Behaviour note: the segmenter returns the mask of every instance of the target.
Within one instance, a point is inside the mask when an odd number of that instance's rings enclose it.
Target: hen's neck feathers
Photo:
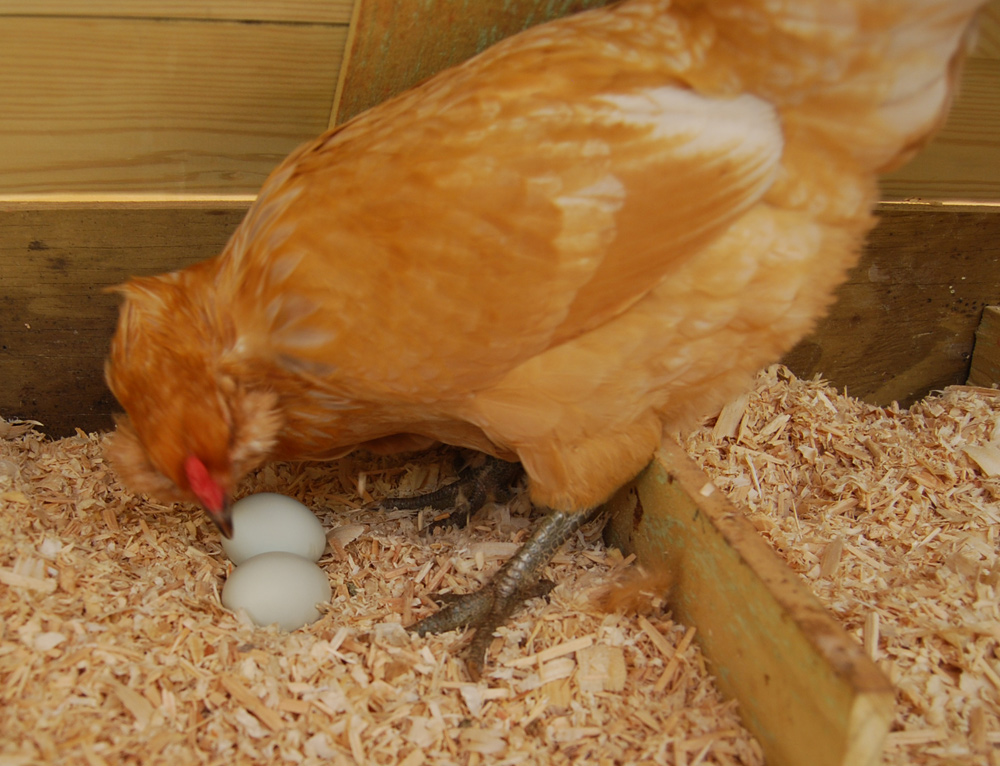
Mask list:
[[[227,373],[220,361],[232,344],[233,330],[219,310],[214,292],[215,261],[209,261],[188,269],[159,277],[136,279],[119,289],[125,299],[106,372],[109,387],[128,412],[130,420],[121,431],[117,452],[124,474],[160,473],[179,487],[186,500],[186,479],[181,466],[190,455],[196,455],[221,477],[220,481],[228,491],[234,481],[265,460],[275,444],[282,422],[275,393],[254,389]],[[158,477],[140,476],[134,484],[154,487],[163,496]]]

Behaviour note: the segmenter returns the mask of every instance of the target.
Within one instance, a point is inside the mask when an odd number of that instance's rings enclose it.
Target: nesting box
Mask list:
[[[102,368],[118,302],[102,289],[134,276],[173,270],[218,254],[269,173],[294,146],[510,34],[551,17],[601,4],[600,0],[468,4],[454,0],[358,0],[259,2],[160,0],[143,4],[106,0],[82,8],[68,0],[45,0],[0,8],[0,356],[0,416],[40,421],[52,437],[109,428],[114,404],[103,383]],[[1000,153],[997,101],[1000,88],[1000,4],[994,0],[983,18],[979,45],[967,65],[960,94],[944,131],[914,162],[884,180],[878,227],[828,318],[784,360],[803,378],[818,373],[873,404],[910,403],[935,389],[966,382],[983,308],[1000,300]],[[706,654],[776,764],[802,757],[809,736],[821,736],[828,763],[854,763],[875,759],[889,721],[890,688],[866,652],[844,632],[675,449],[670,449],[615,501],[614,540],[650,564],[684,546],[693,575],[677,579],[672,597],[676,613],[693,621]],[[211,706],[228,694],[268,731],[283,729],[283,717],[336,708],[334,691],[314,704],[284,697],[276,708],[231,675],[204,689]],[[140,694],[115,675],[106,685],[143,727],[176,702],[169,682]],[[46,595],[58,588],[44,568],[8,565],[0,570],[0,584]],[[730,621],[767,624],[770,636],[747,635],[743,653],[715,617],[698,608],[703,602],[726,603]],[[604,691],[618,683],[618,654],[591,652],[585,689]],[[44,656],[58,631],[39,624],[15,638]],[[78,571],[62,564],[69,551],[50,549],[65,594],[72,596]],[[365,723],[355,713],[339,731],[357,758]],[[321,651],[365,653],[356,639],[338,633]],[[488,756],[496,741],[479,731],[469,752]],[[988,746],[998,742],[982,714],[974,734]],[[25,495],[8,489],[7,512]],[[478,711],[491,702],[487,695],[469,704]],[[725,581],[707,575],[715,561]],[[812,693],[823,698],[813,706],[801,703]],[[235,664],[244,648],[228,648]]]

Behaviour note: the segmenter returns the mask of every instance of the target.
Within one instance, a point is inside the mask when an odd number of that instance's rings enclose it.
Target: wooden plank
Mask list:
[[[78,427],[88,430],[108,429],[114,402],[103,382],[103,363],[116,320],[118,298],[101,291],[134,275],[164,272],[217,255],[246,211],[243,207],[225,209],[192,207],[187,209],[97,208],[0,211],[0,385],[0,416],[36,419],[46,424],[46,433],[65,436]]]
[[[589,8],[607,4],[610,0],[554,0],[542,3],[537,0],[508,0],[503,3],[470,3],[466,0],[437,0],[433,3],[407,2],[404,12],[396,0],[358,0],[356,19],[352,24],[352,42],[345,60],[345,71],[331,123],[338,124],[426,79],[441,70],[464,61],[502,39],[539,23]]]
[[[906,166],[884,177],[881,181],[882,195],[888,200],[922,199],[945,200],[1000,201],[1000,59],[970,59],[967,63],[958,95],[945,126],[932,142]]]
[[[992,0],[985,7],[981,13],[976,45],[973,55],[979,58],[987,58],[1000,59],[1000,0]]]
[[[395,0],[360,0],[331,123],[336,125],[446,68],[461,62],[499,40],[532,25],[588,7],[606,4],[601,0],[566,0],[539,8],[536,0],[521,0],[500,5],[484,4],[468,6],[465,0],[445,0],[431,4],[414,4],[403,14]],[[914,161],[882,180],[885,199],[900,200],[912,198],[979,201],[1000,200],[1000,58],[997,54],[1000,31],[1000,0],[992,0],[980,23],[979,45],[968,63],[956,103],[942,132]]]
[[[892,718],[894,693],[889,682],[791,570],[781,562],[740,513],[676,444],[670,441],[634,483],[621,490],[610,502],[611,518],[606,533],[609,543],[637,555],[639,562],[670,573],[673,586],[667,598],[676,619],[697,628],[697,638],[710,661],[721,691],[739,701],[744,722],[761,743],[767,762],[773,766],[808,764],[815,766],[861,766],[880,762],[881,749]]]
[[[975,343],[970,371],[967,383],[972,386],[989,387],[995,387],[1000,386],[1000,306],[987,306],[983,312],[982,320],[976,332]]]
[[[256,21],[326,24],[347,24],[350,19],[353,0],[161,0],[137,2],[133,0],[95,0],[85,3],[75,0],[0,0],[0,20],[5,16],[53,16],[100,17]]]
[[[255,193],[272,168],[293,148],[326,129],[347,31],[344,25],[278,24],[108,18],[0,17],[0,199],[68,192]]]
[[[897,401],[904,406],[934,390],[967,381],[975,332],[984,306],[1000,302],[1000,209],[988,208],[955,211],[937,206],[884,206],[861,261],[837,292],[837,302],[809,337],[796,346],[783,360],[796,374],[806,378],[818,373],[849,393],[877,405]]]
[[[110,403],[103,385],[102,364],[116,315],[114,298],[100,293],[101,286],[118,283],[130,275],[167,271],[217,254],[245,211],[248,199],[221,207],[192,204],[185,208],[130,205],[107,209],[77,204],[69,208],[16,206],[0,212],[0,388],[0,415],[28,417],[44,421],[52,434],[72,433],[74,427],[94,428],[106,424]],[[931,390],[966,381],[975,333],[983,306],[1000,303],[1000,212],[954,212],[934,206],[885,209],[862,261],[839,292],[839,301],[811,335],[784,359],[799,376],[821,373],[837,386],[876,404],[897,400],[905,404]]]
[[[992,0],[981,12],[976,45],[966,65],[953,108],[944,127],[931,144],[907,165],[882,179],[881,186],[885,200],[929,199],[941,200],[1000,201],[1000,0]]]

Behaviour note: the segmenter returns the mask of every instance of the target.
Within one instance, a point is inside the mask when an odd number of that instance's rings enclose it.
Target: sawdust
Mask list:
[[[374,763],[378,764],[593,763],[761,764],[760,747],[741,726],[734,703],[721,700],[691,629],[674,624],[657,599],[643,615],[607,614],[596,606],[602,587],[629,563],[602,546],[596,525],[586,528],[548,568],[558,585],[548,600],[536,599],[494,641],[484,683],[469,684],[462,663],[463,633],[418,639],[401,628],[433,609],[429,593],[469,590],[485,580],[528,532],[523,501],[479,515],[470,528],[428,536],[411,513],[381,513],[361,507],[375,496],[434,488],[450,471],[450,452],[406,465],[354,458],[327,465],[269,465],[247,481],[241,491],[279,491],[312,506],[329,531],[330,548],[320,563],[329,574],[335,597],[318,623],[290,634],[253,625],[220,607],[218,594],[228,569],[214,528],[194,509],[161,507],[124,490],[103,463],[98,434],[48,441],[28,424],[0,424],[0,747],[0,764],[59,763],[104,764]],[[689,452],[871,655],[898,688],[896,720],[884,756],[886,764],[1000,763],[1000,616],[996,533],[1000,510],[1000,393],[957,386],[905,410],[869,406],[776,367],[762,373],[755,390],[684,440]]]
[[[687,450],[731,499],[747,510],[751,522],[859,641],[897,688],[897,713],[883,761],[892,764],[1000,763],[1000,568],[996,554],[1000,511],[1000,391],[956,386],[905,409],[874,407],[843,395],[819,380],[803,381],[776,365],[760,375],[756,390],[686,439]]]
[[[446,452],[407,466],[350,459],[329,465],[270,465],[246,482],[241,491],[277,491],[297,497],[315,510],[329,532],[330,548],[319,564],[328,572],[335,596],[319,622],[293,633],[257,627],[220,607],[219,593],[228,569],[216,532],[197,510],[158,506],[126,491],[103,463],[100,436],[85,434],[50,442],[26,425],[6,424],[0,444],[0,764],[112,764],[371,763],[375,764],[596,763],[760,764],[760,747],[740,725],[735,705],[720,698],[690,630],[674,624],[656,599],[645,616],[608,614],[595,607],[595,593],[628,562],[602,545],[598,526],[587,527],[548,568],[558,585],[548,600],[536,599],[495,639],[484,683],[469,683],[461,655],[468,638],[458,632],[420,640],[401,628],[435,608],[426,593],[468,591],[486,579],[524,538],[529,524],[524,507],[495,508],[475,519],[472,528],[427,536],[411,513],[384,513],[360,507],[373,496],[433,487],[452,464]]]

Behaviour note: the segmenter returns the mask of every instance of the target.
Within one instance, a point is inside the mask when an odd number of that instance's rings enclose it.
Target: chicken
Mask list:
[[[534,27],[302,146],[275,170],[222,254],[172,275],[134,279],[119,289],[124,301],[106,369],[107,382],[125,410],[108,454],[125,482],[162,500],[198,501],[227,534],[228,497],[244,474],[270,460],[332,459],[359,448],[382,452],[415,450],[440,441],[524,465],[531,502],[545,514],[526,544],[484,589],[430,618],[418,630],[478,625],[475,655],[484,652],[493,630],[535,586],[548,559],[597,507],[647,465],[665,434],[710,413],[748,384],[751,374],[808,334],[855,260],[872,220],[877,175],[911,158],[944,119],[980,0],[633,0]]]

